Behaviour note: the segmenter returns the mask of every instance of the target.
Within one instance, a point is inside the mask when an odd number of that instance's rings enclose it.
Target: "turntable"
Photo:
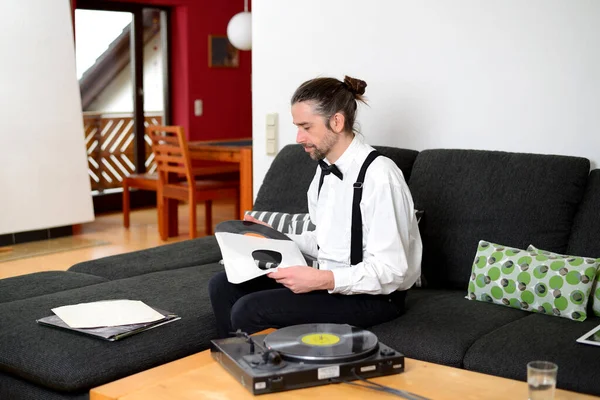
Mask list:
[[[353,380],[362,378],[366,379],[375,377],[400,373],[404,371],[404,355],[378,341],[377,337],[369,331],[348,325],[334,324],[305,324],[283,328],[266,335],[258,335],[250,336],[238,330],[235,337],[211,341],[211,355],[250,392],[256,395]]]

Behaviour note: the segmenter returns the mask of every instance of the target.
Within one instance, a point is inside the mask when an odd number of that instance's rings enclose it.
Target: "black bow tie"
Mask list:
[[[343,180],[343,175],[342,173],[336,165],[332,164],[329,165],[322,160],[319,160],[319,166],[321,167],[323,176],[325,176],[331,173],[332,173],[336,176],[341,180]]]

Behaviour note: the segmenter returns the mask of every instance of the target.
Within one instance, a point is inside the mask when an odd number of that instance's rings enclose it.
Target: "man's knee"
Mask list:
[[[208,284],[208,289],[211,300],[217,298],[217,296],[225,290],[226,286],[230,284],[227,279],[226,272],[220,272],[211,277]]]
[[[234,330],[240,329],[249,334],[265,329],[263,326],[265,322],[263,319],[262,313],[257,306],[256,302],[252,300],[257,296],[247,295],[237,301],[232,308],[231,313],[231,325]]]
[[[245,328],[253,317],[252,313],[250,311],[246,297],[250,296],[245,296],[237,300],[231,310],[231,323],[234,330],[241,329]]]

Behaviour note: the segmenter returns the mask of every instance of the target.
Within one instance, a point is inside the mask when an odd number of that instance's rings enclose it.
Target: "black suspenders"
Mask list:
[[[362,197],[363,185],[367,169],[376,158],[382,154],[375,150],[374,149],[366,158],[360,170],[356,181],[353,185],[354,190],[353,193],[352,218],[351,231],[351,265],[355,265],[363,261],[363,253],[362,248],[363,243],[362,214],[360,208],[360,204]],[[321,174],[318,190],[319,194],[325,177],[322,172]]]

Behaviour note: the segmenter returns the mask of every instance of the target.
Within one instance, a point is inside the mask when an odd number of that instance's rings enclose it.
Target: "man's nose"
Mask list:
[[[296,142],[298,143],[302,143],[305,141],[306,137],[306,136],[302,129],[299,128],[297,132]]]

